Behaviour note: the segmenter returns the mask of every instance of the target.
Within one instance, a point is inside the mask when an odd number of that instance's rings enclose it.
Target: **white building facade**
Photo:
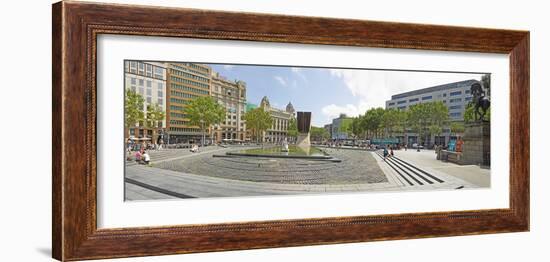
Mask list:
[[[142,96],[144,99],[144,105],[143,112],[147,114],[147,106],[157,104],[166,113],[166,68],[163,63],[136,61],[128,60],[124,62],[125,76],[125,90],[131,90]],[[159,122],[154,129],[145,127],[142,123],[135,123],[135,128],[130,128],[129,131],[130,136],[141,138],[151,138],[154,144],[156,143],[157,135],[165,133],[166,123],[166,117],[165,120]]]
[[[471,79],[468,80],[450,83],[421,89],[393,95],[390,100],[386,101],[386,109],[408,110],[413,105],[421,103],[441,101],[445,104],[449,111],[449,119],[452,121],[464,121],[464,113],[468,105],[472,99],[470,92],[471,85],[480,81]],[[442,145],[447,145],[450,139],[456,139],[455,135],[451,134],[449,128],[444,128],[443,133],[438,136],[434,134],[430,137],[425,146],[431,147],[435,144]],[[410,145],[417,143],[421,140],[416,133],[409,132],[405,134],[397,136],[401,143]]]

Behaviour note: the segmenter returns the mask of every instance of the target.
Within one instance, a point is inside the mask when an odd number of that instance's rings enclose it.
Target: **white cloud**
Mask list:
[[[231,70],[236,66],[232,65],[223,65],[223,68],[226,70]]]
[[[364,70],[341,69],[330,69],[330,74],[334,77],[340,78],[344,83],[347,89],[356,99],[356,101],[342,105],[331,104],[326,106],[321,110],[329,122],[333,118],[338,117],[339,113],[344,113],[350,116],[356,116],[360,114],[364,114],[368,109],[375,107],[385,107],[385,102],[391,99],[391,96],[400,93],[443,84],[471,79],[480,79],[482,74],[467,74],[426,72],[398,71]]]
[[[303,69],[301,68],[295,67],[291,67],[291,72],[295,74],[299,77],[306,83],[309,81],[307,79],[303,72]]]
[[[359,103],[358,105],[350,104],[346,104],[342,106],[336,105],[337,104],[332,104],[325,106],[322,108],[322,112],[325,117],[324,122],[329,123],[335,118],[339,117],[340,114],[345,114],[350,117],[355,117],[361,114],[364,114],[369,107],[366,103]]]
[[[366,102],[374,107],[379,106],[384,106],[385,100],[390,100],[392,95],[400,93],[464,80],[475,79],[480,80],[481,74],[444,73],[432,72],[396,71],[366,70],[330,69],[331,76],[341,78],[352,95],[359,98],[362,102]]]
[[[279,82],[282,86],[287,86],[287,82],[286,81],[283,77],[279,76],[274,76],[274,79]]]

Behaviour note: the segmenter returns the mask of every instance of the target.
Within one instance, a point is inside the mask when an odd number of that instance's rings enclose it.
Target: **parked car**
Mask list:
[[[412,145],[412,148],[417,149],[423,149],[424,147],[422,145],[415,143]]]

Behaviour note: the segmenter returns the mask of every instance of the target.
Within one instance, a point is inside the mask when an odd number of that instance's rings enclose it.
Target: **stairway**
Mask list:
[[[395,156],[384,159],[382,151],[377,151],[376,153],[392,170],[396,172],[403,181],[410,186],[419,186],[435,184],[440,183],[446,182],[436,176],[427,172],[416,166],[406,161]]]

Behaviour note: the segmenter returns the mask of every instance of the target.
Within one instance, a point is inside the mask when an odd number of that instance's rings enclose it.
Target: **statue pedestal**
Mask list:
[[[298,133],[296,144],[298,147],[305,148],[309,148],[311,144],[310,141],[310,133]]]
[[[471,123],[465,125],[465,132],[463,138],[464,143],[462,150],[462,154],[460,158],[459,163],[465,165],[477,165],[490,166],[490,122],[484,121],[479,122]]]

